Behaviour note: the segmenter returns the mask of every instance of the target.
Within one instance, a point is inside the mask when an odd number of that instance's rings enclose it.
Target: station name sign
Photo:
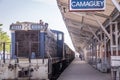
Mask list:
[[[70,11],[94,11],[105,10],[106,2],[106,0],[69,0],[69,7]]]

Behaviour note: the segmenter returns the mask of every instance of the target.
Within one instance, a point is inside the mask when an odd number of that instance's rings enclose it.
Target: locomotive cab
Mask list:
[[[63,53],[64,35],[62,32],[55,30],[50,30],[47,23],[43,24],[43,23],[41,20],[40,23],[24,22],[19,22],[10,25],[11,35],[11,58],[10,63],[7,63],[8,65],[5,71],[4,79],[24,79],[50,79],[51,77],[51,75],[56,74],[55,71],[57,72],[61,69],[60,65],[62,61],[64,55]]]
[[[65,50],[63,49],[68,49],[64,47],[64,33],[60,31],[54,30],[50,30],[47,23],[43,24],[42,20],[38,23],[26,22],[19,22],[10,25],[11,35],[11,51],[10,56],[11,54],[11,59],[7,60],[3,59],[4,64],[2,64],[2,68],[0,68],[1,73],[0,76],[1,79],[10,80],[31,80],[48,80],[56,77],[57,78],[60,74],[67,66],[69,62],[73,58],[69,57],[66,57],[65,53],[71,55],[71,50]]]

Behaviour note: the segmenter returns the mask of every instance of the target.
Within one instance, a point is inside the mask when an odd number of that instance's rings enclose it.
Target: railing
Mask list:
[[[5,59],[10,59],[10,54],[5,54]],[[4,59],[3,58],[3,54],[0,54],[0,60]]]

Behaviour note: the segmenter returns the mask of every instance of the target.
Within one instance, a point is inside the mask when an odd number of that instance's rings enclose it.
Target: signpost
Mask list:
[[[98,10],[102,11],[100,10],[105,10],[106,4],[105,6],[106,0],[69,0],[69,7],[70,11],[100,11]]]

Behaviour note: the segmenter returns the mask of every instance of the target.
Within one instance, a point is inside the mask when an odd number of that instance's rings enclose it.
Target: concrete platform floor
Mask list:
[[[97,70],[88,64],[84,61],[82,61],[78,58],[77,58],[75,59],[74,59],[72,63],[67,67],[57,80],[111,80],[110,74],[102,73]]]

